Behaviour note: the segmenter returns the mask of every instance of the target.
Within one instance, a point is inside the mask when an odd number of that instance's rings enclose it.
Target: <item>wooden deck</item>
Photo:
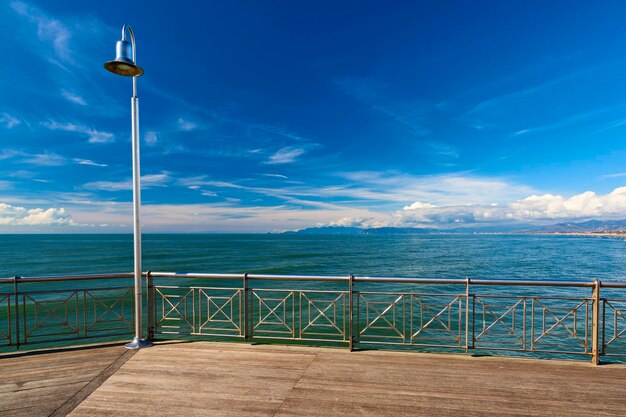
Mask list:
[[[87,347],[50,351],[31,352],[0,356],[0,416],[21,417],[32,417],[56,415],[65,415],[70,411],[94,389],[117,369],[132,353],[120,346],[112,347]]]
[[[44,354],[0,359],[0,415],[48,415],[57,410],[56,416],[78,404],[70,416],[115,416],[119,415],[148,416],[341,416],[345,415],[388,416],[479,416],[553,416],[626,415],[626,365],[603,365],[595,368],[588,363],[556,361],[378,351],[350,352],[338,349],[228,343],[195,342],[164,344],[140,351],[129,358],[121,357],[126,351],[121,347]],[[82,395],[96,388],[84,401]]]

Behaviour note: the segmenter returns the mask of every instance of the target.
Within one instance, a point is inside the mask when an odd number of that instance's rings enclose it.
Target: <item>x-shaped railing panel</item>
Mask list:
[[[170,289],[170,293],[165,293],[168,289],[165,287],[160,288],[155,288],[157,296],[160,298],[161,306],[161,316],[156,323],[156,328],[169,329],[176,331],[183,331],[194,332],[195,328],[195,316],[194,312],[195,298],[195,289],[174,290]]]
[[[101,296],[97,296],[97,290],[84,290],[85,302],[85,317],[86,321],[85,326],[86,332],[93,330],[100,324],[108,324],[117,323],[127,328],[133,328],[133,321],[132,308],[128,309],[132,304],[132,288],[127,288],[121,294],[115,295],[111,295],[109,290],[105,290],[107,295]],[[87,322],[87,305],[92,312],[90,316],[90,322]],[[130,311],[130,319],[128,316]]]
[[[257,310],[251,313],[256,315],[256,320],[253,324],[252,331],[259,337],[270,334],[281,335],[288,335],[293,339],[295,336],[295,306],[294,302],[295,296],[295,291],[261,290],[251,290],[253,301],[252,305],[257,305]]]
[[[451,300],[449,295],[421,295],[411,294],[411,323],[410,344],[422,344],[422,340],[428,344],[435,344],[445,346],[461,347],[462,338],[462,321],[463,301],[465,297],[461,295],[454,295]],[[449,302],[436,302],[431,300],[442,298]],[[454,341],[454,345],[449,344],[450,341]]]
[[[405,298],[404,294],[384,294],[361,292],[358,295],[358,305],[364,307],[365,323],[359,330],[359,340],[364,341],[372,340],[398,339],[403,343],[406,337],[405,330],[406,317]]]
[[[326,337],[339,336],[342,340],[346,340],[346,294],[341,293],[335,297],[336,293],[309,293],[301,291],[299,301],[299,313],[301,322],[299,334],[301,338],[305,338],[310,335],[320,337]],[[330,298],[321,298],[323,295],[330,296]],[[303,305],[307,305],[303,312]],[[315,296],[319,298],[311,298]]]
[[[519,298],[505,297],[473,296],[472,301],[474,302],[472,319],[473,327],[473,342],[472,346],[499,348],[508,347],[510,343],[522,350],[526,350],[526,297],[517,297]],[[482,346],[479,343],[484,342]],[[487,302],[491,299],[491,303]]]
[[[6,313],[6,329],[0,329],[0,341],[6,341],[7,344],[11,344],[13,342],[12,337],[12,313],[11,294],[2,294],[0,297],[0,308],[5,309]]]
[[[78,310],[78,295],[77,291],[73,291],[60,299],[45,299],[41,300],[30,294],[23,294],[22,299],[22,306],[24,317],[24,341],[27,343],[29,338],[62,334],[72,334],[79,335]],[[73,316],[73,320],[70,320],[70,316]]]
[[[603,344],[602,342],[603,353],[606,353],[614,354],[615,350],[620,348],[622,355],[624,352],[624,345],[617,343],[624,340],[623,335],[626,334],[626,304],[625,306],[626,300],[603,300],[603,325],[602,334]],[[607,347],[608,348],[615,348],[607,353]]]
[[[562,351],[564,347],[568,349],[573,348],[572,352],[576,353],[575,347],[583,348],[583,353],[587,353],[589,349],[590,322],[589,317],[591,300],[585,299],[561,299],[532,297],[532,326],[531,349],[535,351],[550,350],[557,347]],[[559,305],[548,305],[547,300],[553,301]],[[575,305],[564,306],[569,302]]]
[[[204,302],[200,307],[199,316],[200,325],[198,329],[198,333],[203,334],[213,334],[223,336],[243,336],[242,323],[242,316],[243,312],[242,299],[242,290],[237,289],[231,290],[226,290],[215,288],[200,288],[199,295]],[[206,315],[202,313],[206,311]]]

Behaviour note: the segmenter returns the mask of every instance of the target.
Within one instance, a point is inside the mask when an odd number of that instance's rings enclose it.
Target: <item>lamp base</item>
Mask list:
[[[142,339],[134,338],[132,342],[127,343],[124,348],[131,349],[138,349],[147,348],[153,346],[153,343],[145,339]]]

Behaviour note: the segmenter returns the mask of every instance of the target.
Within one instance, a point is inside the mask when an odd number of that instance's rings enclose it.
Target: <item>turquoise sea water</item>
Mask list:
[[[294,274],[421,277],[559,279],[586,280],[594,278],[609,281],[626,280],[626,241],[616,238],[534,235],[435,235],[417,236],[395,235],[380,236],[366,235],[341,236],[259,235],[163,235],[143,235],[143,269],[155,271],[238,273]],[[132,235],[0,235],[0,277],[115,272],[131,272],[133,267]]]
[[[545,235],[348,235],[198,235],[148,234],[143,237],[143,270],[166,272],[235,273],[374,276],[383,277],[460,278],[589,281],[596,277],[604,282],[625,281],[626,243],[625,239]],[[0,235],[0,277],[132,272],[133,267],[132,235]],[[18,325],[29,327],[19,335],[23,343],[28,333],[30,343],[38,342],[41,347],[51,346],[48,330],[36,323],[38,313],[44,325],[52,325],[50,332],[61,329],[65,332],[59,339],[75,338],[70,322],[90,323],[108,314],[104,299],[110,286],[132,287],[132,279],[117,280],[41,283],[22,283],[19,287],[25,302],[31,305],[18,314],[28,313],[28,321],[7,321],[8,305],[12,302],[13,283],[5,283],[0,290],[0,345],[9,343],[9,330],[17,334]],[[471,320],[480,334],[482,322],[501,324],[516,317],[511,326],[521,334],[520,323],[532,321],[541,328],[541,317],[526,317],[526,313],[548,314],[548,321],[556,323],[556,328],[547,332],[558,341],[565,340],[579,350],[576,338],[586,338],[590,304],[578,305],[592,294],[589,288],[474,286],[471,291],[474,295],[497,297],[478,299]],[[464,285],[382,284],[358,283],[355,289],[361,291],[392,292],[397,295],[371,295],[364,297],[386,306],[401,293],[422,293],[421,300],[430,304],[427,316],[432,317],[440,310],[456,316],[463,303],[445,310],[451,294],[465,294]],[[616,326],[609,315],[626,308],[624,290],[603,289],[601,294],[609,300],[606,333],[608,341],[614,332],[621,332],[626,322],[619,315]],[[255,288],[280,288],[337,291],[346,291],[346,283],[254,281]],[[188,279],[172,281],[157,277],[156,285],[240,286],[241,282],[200,282]],[[530,298],[512,314],[508,309],[520,300],[510,296],[541,296],[541,304],[531,308]],[[122,341],[132,333],[130,318],[132,291],[127,290],[125,308],[128,324],[123,330]],[[77,306],[85,299],[86,307],[74,307],[71,288],[98,289],[103,292],[78,293]],[[624,342],[621,337],[610,349],[622,355],[626,352]],[[399,308],[390,320],[402,322],[405,312]],[[486,318],[481,315],[482,302],[491,303]],[[558,324],[561,316],[573,323],[566,327]],[[446,319],[458,324],[463,322],[462,315]],[[35,301],[43,303],[39,312],[32,305]],[[366,322],[368,312],[357,306]],[[114,297],[107,306],[120,306]],[[86,335],[87,330],[80,327],[77,334]],[[92,328],[89,335],[97,335],[98,328]],[[553,309],[558,314],[554,316],[544,312]],[[15,347],[7,345],[3,349],[7,351]],[[575,297],[568,302],[562,297]]]

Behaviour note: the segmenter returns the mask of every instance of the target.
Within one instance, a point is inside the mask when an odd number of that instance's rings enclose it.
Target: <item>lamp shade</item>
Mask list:
[[[132,47],[130,43],[123,39],[116,43],[116,56],[115,60],[107,62],[103,65],[107,70],[117,75],[130,76],[140,76],[144,73],[143,69],[136,65],[132,57]]]

